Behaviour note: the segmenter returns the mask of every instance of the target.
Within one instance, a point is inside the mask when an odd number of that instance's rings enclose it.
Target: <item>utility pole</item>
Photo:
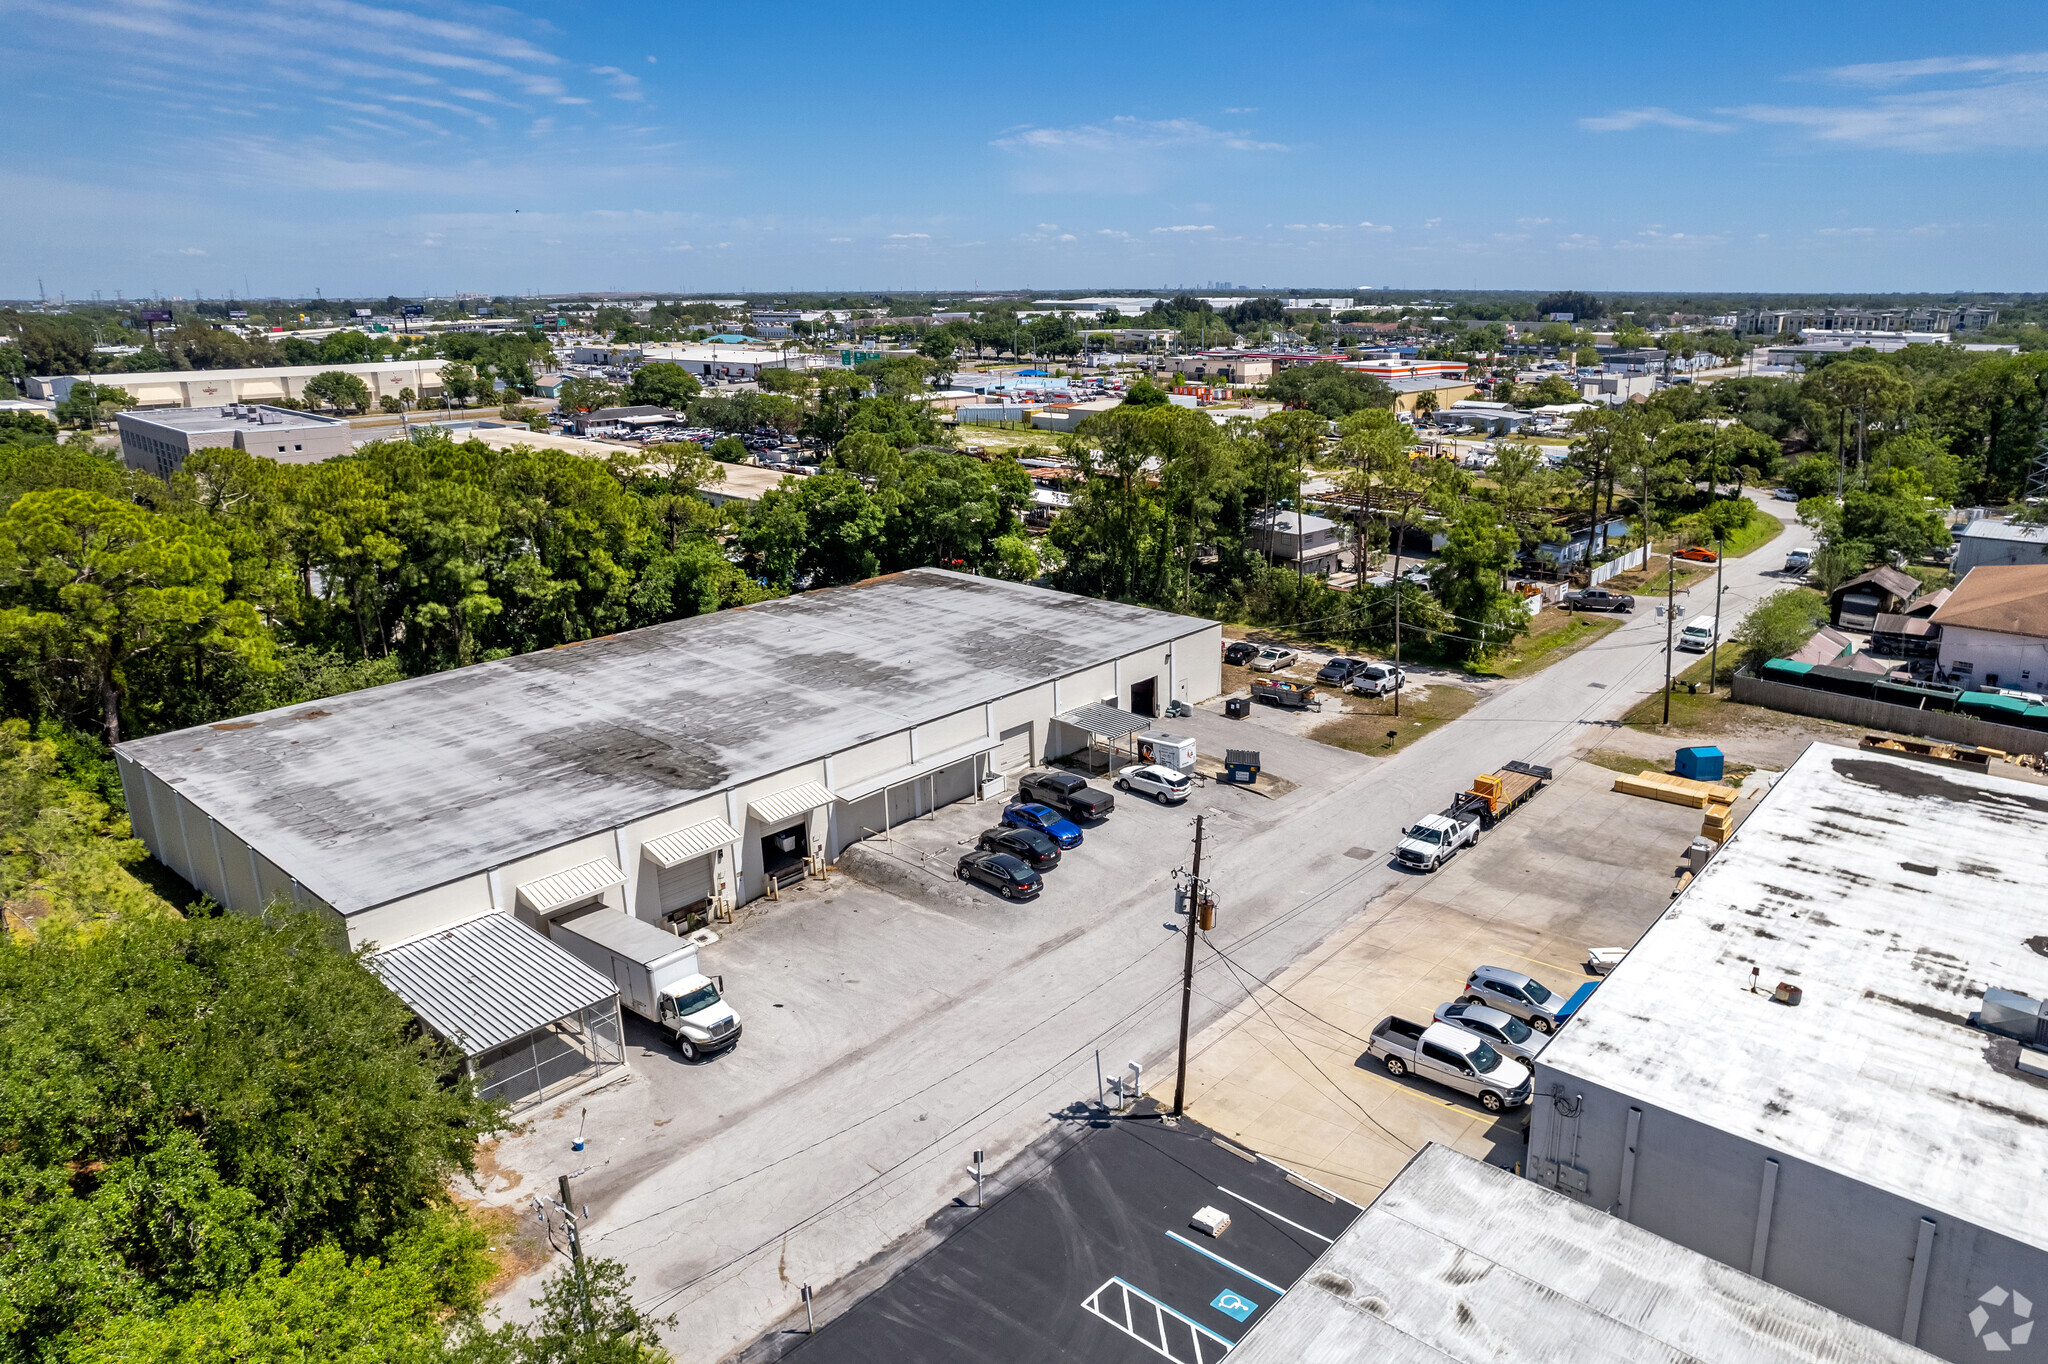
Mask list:
[[[1195,827],[1195,850],[1186,898],[1187,921],[1177,1074],[1172,1114],[1177,1118],[1183,1114],[1187,1058],[1187,1044],[1191,1006],[1195,940],[1204,897],[1200,872],[1203,837],[1204,815],[1197,815]]]
[[[1717,534],[1716,588],[1714,624],[1709,677],[1709,693],[1714,694],[1718,665],[1718,639],[1722,629],[1722,599],[1725,559],[1725,539]]]
[[[1393,656],[1395,672],[1393,697],[1394,701],[1393,716],[1398,718],[1400,714],[1400,694],[1403,678],[1401,671],[1401,614],[1402,602],[1401,575],[1402,541],[1405,529],[1406,513],[1405,507],[1401,517],[1393,522],[1395,557],[1395,570],[1392,582],[1394,601],[1394,643]]]
[[[591,1318],[588,1285],[585,1276],[579,1226],[572,1206],[569,1176],[563,1174],[559,1179],[559,1195],[581,1301],[583,1323],[586,1335],[595,1333]]]
[[[1663,724],[1668,725],[1670,721],[1670,701],[1672,681],[1673,639],[1675,616],[1675,558],[1667,552],[1667,606],[1665,614],[1667,625],[1666,675],[1663,702]]]

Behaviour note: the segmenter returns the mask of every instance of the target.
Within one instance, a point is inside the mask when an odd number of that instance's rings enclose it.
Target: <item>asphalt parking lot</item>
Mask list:
[[[991,1197],[984,1209],[956,1208],[947,1239],[813,1336],[800,1337],[788,1356],[801,1364],[945,1364],[968,1359],[1003,1364],[1064,1360],[1109,1364],[1218,1360],[1359,1214],[1358,1206],[1305,1189],[1269,1160],[1219,1144],[1196,1123],[1077,1118],[1055,1136],[1066,1145],[1035,1178]],[[1232,1220],[1214,1239],[1188,1221],[1204,1205],[1221,1209]]]
[[[1550,786],[1434,874],[1409,873],[1309,956],[1264,984],[1248,972],[1227,971],[1238,992],[1235,1007],[1191,1043],[1188,1112],[1211,1127],[1359,1201],[1369,1201],[1421,1144],[1434,1140],[1507,1167],[1522,1159],[1524,1111],[1489,1116],[1474,1100],[1412,1076],[1396,1081],[1364,1049],[1373,1026],[1390,1013],[1426,1023],[1439,1005],[1457,998],[1469,969],[1482,964],[1520,970],[1566,995],[1593,977],[1583,966],[1588,949],[1632,944],[1669,903],[1685,847],[1700,830],[1700,811],[1614,793],[1614,772],[1571,758]],[[1149,1092],[1170,1099],[1170,1073]]]

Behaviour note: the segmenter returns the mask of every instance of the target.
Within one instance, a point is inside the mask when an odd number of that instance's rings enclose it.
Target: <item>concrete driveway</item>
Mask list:
[[[635,1074],[600,1094],[547,1108],[500,1148],[487,1200],[512,1204],[582,1167],[575,1197],[591,1204],[587,1249],[625,1262],[644,1306],[680,1317],[668,1339],[681,1360],[716,1360],[801,1312],[798,1285],[815,1285],[827,1317],[932,1241],[927,1219],[962,1191],[970,1151],[984,1148],[993,1166],[1030,1149],[1059,1112],[1096,1095],[1096,1050],[1110,1071],[1138,1059],[1154,1079],[1170,1056],[1178,1022],[1181,939],[1173,933],[1172,870],[1188,864],[1191,815],[1209,814],[1204,868],[1220,905],[1214,952],[1198,956],[1194,1022],[1198,1029],[1245,1002],[1244,977],[1272,978],[1347,926],[1373,925],[1384,893],[1416,884],[1385,861],[1399,830],[1483,772],[1516,757],[1570,770],[1573,754],[1663,681],[1664,625],[1645,609],[1609,636],[1525,680],[1493,690],[1471,712],[1387,761],[1371,760],[1270,728],[1258,735],[1268,769],[1299,784],[1278,799],[1210,784],[1181,809],[1156,809],[1129,797],[1036,903],[1017,907],[984,895],[985,906],[858,884],[804,891],[743,921],[705,953],[706,968],[724,975],[747,1032],[733,1054],[688,1067],[633,1028]],[[968,805],[897,831],[897,844],[932,856],[992,813]],[[1759,571],[1783,563],[1769,547],[1727,565],[1726,617],[1784,583]],[[1239,723],[1203,711],[1171,723],[1212,752],[1243,741]],[[1547,795],[1515,817],[1531,835],[1567,812]],[[521,1313],[538,1280],[530,1275],[500,1297],[502,1309]],[[585,1106],[594,1142],[580,1155],[569,1148]],[[1503,932],[1532,909],[1511,907],[1495,917]],[[1690,598],[1711,600],[1711,579]]]

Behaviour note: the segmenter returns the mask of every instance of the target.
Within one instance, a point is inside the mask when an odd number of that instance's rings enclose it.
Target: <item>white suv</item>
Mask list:
[[[1139,764],[1120,769],[1114,783],[1117,790],[1145,794],[1162,804],[1178,803],[1188,798],[1192,785],[1191,779],[1177,770],[1158,764]]]

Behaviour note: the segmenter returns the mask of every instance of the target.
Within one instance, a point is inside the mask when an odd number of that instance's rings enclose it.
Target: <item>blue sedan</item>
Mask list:
[[[1063,849],[1070,849],[1079,845],[1083,837],[1080,828],[1051,808],[1042,804],[1028,803],[1006,807],[1003,816],[1003,822],[1018,827],[1036,830],[1049,836]]]

